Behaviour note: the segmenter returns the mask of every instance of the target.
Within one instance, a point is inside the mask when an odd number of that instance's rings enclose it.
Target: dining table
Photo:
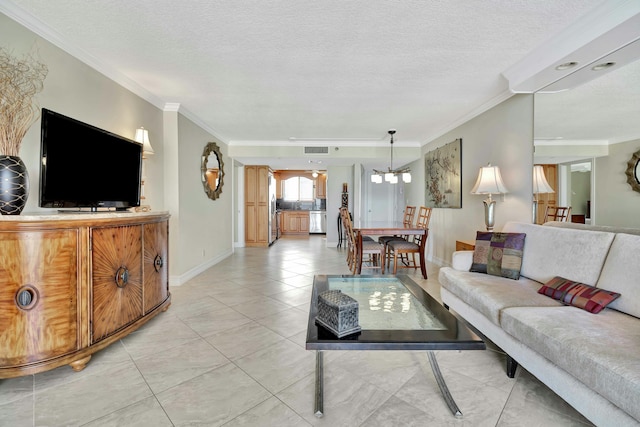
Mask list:
[[[362,244],[363,236],[371,236],[394,235],[403,236],[424,235],[419,244],[419,262],[423,278],[427,280],[427,275],[425,259],[425,251],[428,234],[428,229],[413,225],[409,226],[400,221],[369,221],[364,220],[360,221],[354,221],[353,228],[356,238],[357,268],[356,273],[361,274],[363,254],[362,253]],[[385,263],[385,260],[380,261]]]

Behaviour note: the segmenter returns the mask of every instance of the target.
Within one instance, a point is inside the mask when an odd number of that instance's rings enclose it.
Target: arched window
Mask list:
[[[283,197],[285,201],[312,201],[314,196],[313,180],[303,177],[292,177],[284,180]]]

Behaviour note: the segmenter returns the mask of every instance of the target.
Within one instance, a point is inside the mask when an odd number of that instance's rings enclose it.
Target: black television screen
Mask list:
[[[95,208],[104,207],[122,209],[139,206],[142,162],[142,144],[43,108],[41,124],[41,161],[39,206],[46,208]]]

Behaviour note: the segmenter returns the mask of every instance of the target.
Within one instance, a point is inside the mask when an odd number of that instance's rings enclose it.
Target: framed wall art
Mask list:
[[[457,139],[449,143],[425,154],[425,206],[435,208],[456,208],[458,209],[462,207],[462,181],[461,177],[462,163],[462,139]]]

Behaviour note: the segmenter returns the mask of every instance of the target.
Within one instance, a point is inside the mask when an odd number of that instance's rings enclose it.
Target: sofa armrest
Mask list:
[[[452,257],[452,266],[455,270],[462,271],[469,271],[472,265],[473,259],[473,251],[454,251]]]

